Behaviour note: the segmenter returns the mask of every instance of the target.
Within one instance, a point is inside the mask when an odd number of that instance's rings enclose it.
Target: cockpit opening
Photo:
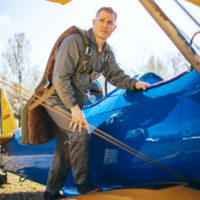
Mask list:
[[[87,106],[92,105],[97,103],[98,102],[102,99],[104,95],[103,96],[103,91],[101,86],[99,82],[97,80],[93,80],[93,81],[90,88],[89,93],[89,99],[87,103],[84,105]]]

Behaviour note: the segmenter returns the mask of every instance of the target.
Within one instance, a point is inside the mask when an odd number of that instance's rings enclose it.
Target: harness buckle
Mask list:
[[[107,62],[107,63],[111,61],[112,56],[111,53],[107,53],[105,58],[105,62]]]
[[[50,81],[49,80],[45,80],[43,83],[43,86],[45,89],[49,87],[50,85]]]
[[[92,55],[92,51],[93,51],[91,47],[89,46],[87,46],[86,49],[85,55],[87,56],[91,56]]]

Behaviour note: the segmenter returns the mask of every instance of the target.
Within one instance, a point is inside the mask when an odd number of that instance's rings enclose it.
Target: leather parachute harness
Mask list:
[[[105,140],[124,150],[133,155],[156,167],[165,172],[169,174],[182,182],[196,185],[196,181],[191,178],[183,176],[183,175],[177,172],[158,162],[131,147],[120,141],[110,135],[99,129],[89,124],[87,124],[87,125],[92,133]],[[60,108],[52,108],[49,104],[48,102],[45,102],[41,100],[40,96],[39,96],[35,94],[32,97],[36,100],[40,102],[40,105],[52,111],[69,120],[71,120],[71,114],[68,112]],[[29,91],[23,88],[19,85],[14,83],[15,84],[12,84],[8,83],[8,80],[4,78],[2,82],[1,80],[0,83],[4,84],[4,85],[9,87],[13,90],[23,95],[24,97],[29,98],[31,94],[30,93]],[[82,128],[86,128],[86,126],[82,121],[83,125]]]
[[[70,35],[75,33],[79,33],[84,43],[84,53],[81,57],[78,65],[75,70],[74,76],[77,76],[83,73],[91,74],[90,75],[92,80],[93,79],[94,79],[98,73],[92,69],[90,65],[88,65],[90,57],[92,56],[93,49],[92,49],[90,41],[85,30],[83,30],[75,26],[73,26],[68,29],[59,37],[54,46],[49,57],[45,72],[41,82],[37,88],[36,89],[36,94],[40,96],[41,96],[42,100],[46,100],[49,96],[55,92],[55,88],[52,84],[53,77],[53,73],[55,62],[56,54],[60,45],[64,39]],[[102,72],[106,64],[110,62],[111,58],[111,49],[108,44],[108,48],[105,53],[106,53],[105,59],[102,65],[101,70]],[[40,104],[36,101],[31,105],[29,106],[29,110],[31,110]]]
[[[35,91],[35,93],[29,100],[22,112],[22,142],[25,144],[38,144],[46,142],[57,137],[58,129],[55,123],[47,113],[44,107],[39,102],[44,101],[51,95],[57,92],[52,84],[53,76],[53,72],[55,63],[56,55],[60,45],[64,39],[72,34],[80,34],[84,44],[83,54],[80,58],[79,64],[76,66],[74,74],[75,77],[81,75],[82,73],[86,73],[90,74],[92,80],[98,73],[93,70],[88,64],[91,57],[92,53],[91,43],[87,35],[86,31],[79,28],[75,26],[72,26],[62,33],[55,43],[50,54],[46,67],[43,77],[41,81]],[[102,70],[107,63],[111,61],[111,51],[109,45],[105,53],[105,59],[102,65]],[[34,99],[34,95],[40,96],[40,100]],[[37,133],[40,132],[40,134]]]

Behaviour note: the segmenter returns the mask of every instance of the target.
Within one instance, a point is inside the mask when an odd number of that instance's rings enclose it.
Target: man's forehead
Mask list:
[[[114,22],[115,17],[113,13],[111,13],[103,10],[101,11],[97,14],[97,18],[100,19],[109,18],[113,20]]]
[[[100,11],[97,15],[98,17],[103,16],[101,17],[106,16],[113,16],[114,18],[114,14],[104,10]]]

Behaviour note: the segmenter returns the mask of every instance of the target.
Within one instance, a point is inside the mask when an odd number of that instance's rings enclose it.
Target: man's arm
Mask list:
[[[65,107],[69,109],[77,104],[76,101],[73,87],[71,81],[71,77],[74,75],[75,69],[79,60],[80,55],[79,55],[77,43],[76,42],[72,35],[64,39],[60,46],[56,55],[55,65],[53,75],[53,84],[58,94],[58,95],[65,106]]]
[[[87,129],[88,129],[87,123],[83,112],[79,107],[76,101],[75,96],[74,90],[71,82],[71,78],[74,74],[75,73],[75,69],[79,61],[80,55],[79,56],[78,46],[75,40],[70,37],[72,36],[69,36],[62,42],[59,48],[56,56],[56,60],[53,75],[53,84],[58,94],[58,95],[65,106],[66,108],[70,109],[72,117],[71,121],[69,125],[73,132],[75,131],[78,126],[80,132],[82,128],[83,127]],[[81,41],[82,43],[82,38]]]
[[[118,65],[115,60],[114,55],[113,56],[112,60],[107,66],[106,64],[104,72],[103,74],[108,81],[110,83],[118,88],[125,89],[134,90],[135,88],[139,90],[140,89],[145,90],[146,88],[147,87],[151,85],[145,82],[142,82],[134,78],[132,78],[128,75],[124,73],[124,72]]]

